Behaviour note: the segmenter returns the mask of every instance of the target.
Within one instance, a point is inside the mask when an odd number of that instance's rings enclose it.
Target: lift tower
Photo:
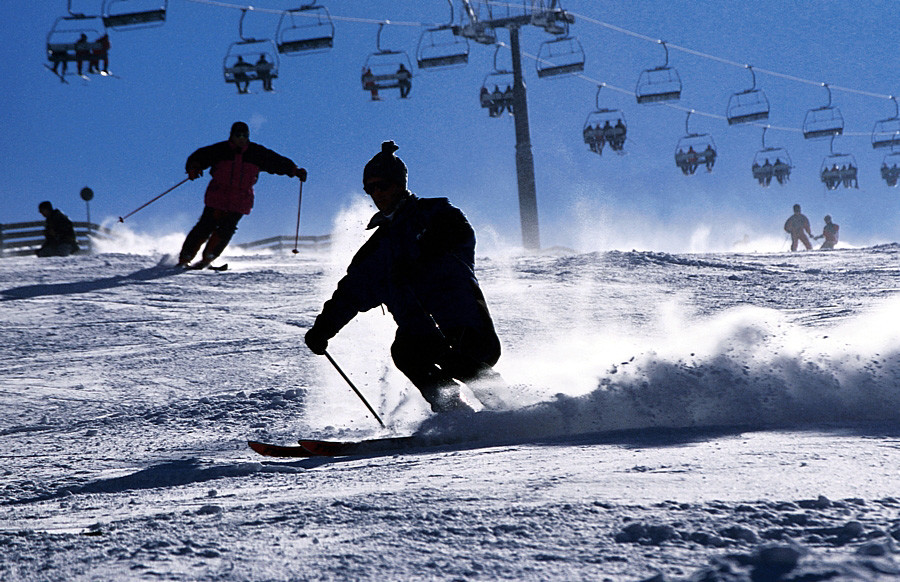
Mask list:
[[[525,250],[537,250],[541,249],[533,157],[531,146],[525,82],[522,71],[519,31],[523,26],[531,25],[543,28],[548,32],[559,34],[564,28],[561,23],[574,23],[574,17],[557,6],[557,0],[550,0],[546,8],[543,1],[523,1],[523,13],[494,18],[491,13],[487,19],[479,18],[470,0],[461,0],[470,23],[452,28],[454,33],[484,44],[496,44],[494,29],[505,28],[509,30],[513,70],[513,110],[516,140],[516,165],[523,244]]]

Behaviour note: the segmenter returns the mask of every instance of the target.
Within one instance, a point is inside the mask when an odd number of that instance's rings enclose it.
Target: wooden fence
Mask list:
[[[0,257],[13,256],[33,255],[44,243],[44,221],[0,224]],[[76,240],[83,252],[90,252],[92,245],[92,237],[105,236],[108,231],[93,223],[83,222],[73,222],[76,235]]]
[[[321,235],[319,236],[300,236],[295,245],[295,236],[276,236],[252,242],[235,245],[239,248],[246,250],[261,250],[282,251],[296,248],[300,250],[326,251],[330,248],[331,242],[331,235]]]
[[[0,224],[0,257],[32,255],[44,244],[44,221]],[[246,250],[265,250],[278,252],[288,250],[296,249],[304,251],[327,251],[330,247],[331,235],[321,235],[319,236],[302,236],[297,240],[292,236],[277,236],[234,246]],[[102,237],[107,238],[111,231],[92,223],[84,222],[73,222],[77,240],[82,252],[91,252],[93,244],[92,238]]]

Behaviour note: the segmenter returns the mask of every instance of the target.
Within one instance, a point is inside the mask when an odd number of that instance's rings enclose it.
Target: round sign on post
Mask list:
[[[92,189],[88,187],[83,187],[80,192],[80,197],[84,200],[86,205],[86,209],[87,227],[89,236],[93,229],[91,221],[90,212],[90,208],[89,201],[93,199],[94,193]],[[91,242],[90,236],[88,239],[88,243],[90,246]]]

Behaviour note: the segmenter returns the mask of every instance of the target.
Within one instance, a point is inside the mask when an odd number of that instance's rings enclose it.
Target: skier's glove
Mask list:
[[[293,177],[295,177],[299,178],[301,182],[305,182],[307,179],[307,173],[306,169],[302,168],[296,168],[294,172]]]
[[[314,326],[309,329],[304,338],[307,346],[315,355],[324,355],[327,349],[328,343],[328,338],[323,334]]]
[[[190,180],[194,180],[203,175],[203,171],[200,167],[195,165],[192,165],[187,168],[187,173]]]

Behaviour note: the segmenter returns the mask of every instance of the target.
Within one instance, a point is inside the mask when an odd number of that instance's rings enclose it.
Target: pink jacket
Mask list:
[[[254,204],[254,186],[261,171],[274,174],[293,176],[297,168],[293,161],[253,142],[249,143],[246,148],[236,148],[228,140],[199,149],[189,156],[186,163],[187,168],[193,166],[202,169],[210,168],[211,180],[206,190],[204,202],[206,206],[225,211],[249,214]]]

